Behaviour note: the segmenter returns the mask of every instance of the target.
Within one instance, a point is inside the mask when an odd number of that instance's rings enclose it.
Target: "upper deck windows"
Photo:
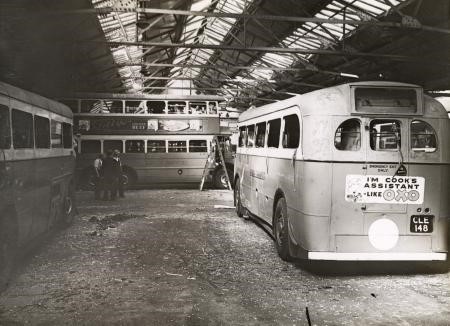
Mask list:
[[[418,120],[412,120],[410,130],[411,140],[411,147],[412,151],[416,151],[417,152],[421,151],[426,152],[435,152],[437,149],[437,140],[436,133],[432,126],[424,121]]]
[[[361,146],[361,122],[357,119],[350,119],[341,123],[337,129],[335,135],[334,144],[337,150],[353,151],[358,151]]]
[[[300,127],[299,120],[296,114],[286,116],[283,118],[284,122],[284,129],[283,133],[282,144],[283,148],[296,148],[299,146],[300,134]]]
[[[9,112],[9,108],[6,106],[0,104],[0,149],[9,149],[11,145],[11,134],[10,125]]]
[[[372,150],[377,151],[388,151],[397,150],[401,148],[401,136],[400,121],[396,120],[375,119],[370,122],[369,128],[370,132],[370,146]]]

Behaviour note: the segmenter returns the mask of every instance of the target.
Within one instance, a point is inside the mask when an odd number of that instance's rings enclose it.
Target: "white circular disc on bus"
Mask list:
[[[377,220],[370,225],[368,233],[369,240],[373,247],[379,250],[389,250],[393,248],[397,244],[399,237],[399,230],[396,224],[391,220],[386,218],[382,218]]]

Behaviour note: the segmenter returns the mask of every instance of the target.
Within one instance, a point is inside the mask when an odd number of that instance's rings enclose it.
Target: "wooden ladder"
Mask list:
[[[232,189],[228,173],[226,167],[222,152],[220,146],[217,136],[213,136],[212,144],[216,144],[212,146],[207,158],[205,164],[201,181],[200,186],[200,191],[204,190],[203,189],[204,182],[208,173],[208,164],[210,161],[213,162],[215,161],[215,151],[217,150],[219,153],[219,158],[220,162],[219,163],[221,166],[226,176],[228,189],[230,190]]]

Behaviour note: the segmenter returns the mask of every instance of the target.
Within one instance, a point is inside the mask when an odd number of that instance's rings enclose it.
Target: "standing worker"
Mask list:
[[[100,200],[100,193],[102,189],[102,173],[103,155],[101,154],[100,153],[94,161],[94,196],[96,200]]]
[[[103,200],[114,200],[116,199],[119,180],[121,177],[121,168],[118,161],[113,158],[113,151],[108,149],[107,156],[103,163],[104,190]]]
[[[115,149],[113,153],[113,158],[115,161],[115,165],[118,170],[119,175],[117,187],[119,195],[119,197],[124,198],[124,182],[122,165],[119,154],[120,154],[119,150]]]

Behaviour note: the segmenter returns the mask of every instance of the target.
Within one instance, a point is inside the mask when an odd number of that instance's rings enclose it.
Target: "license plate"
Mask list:
[[[410,232],[413,233],[429,233],[433,232],[433,224],[434,216],[432,215],[413,215],[411,216],[410,225]]]

